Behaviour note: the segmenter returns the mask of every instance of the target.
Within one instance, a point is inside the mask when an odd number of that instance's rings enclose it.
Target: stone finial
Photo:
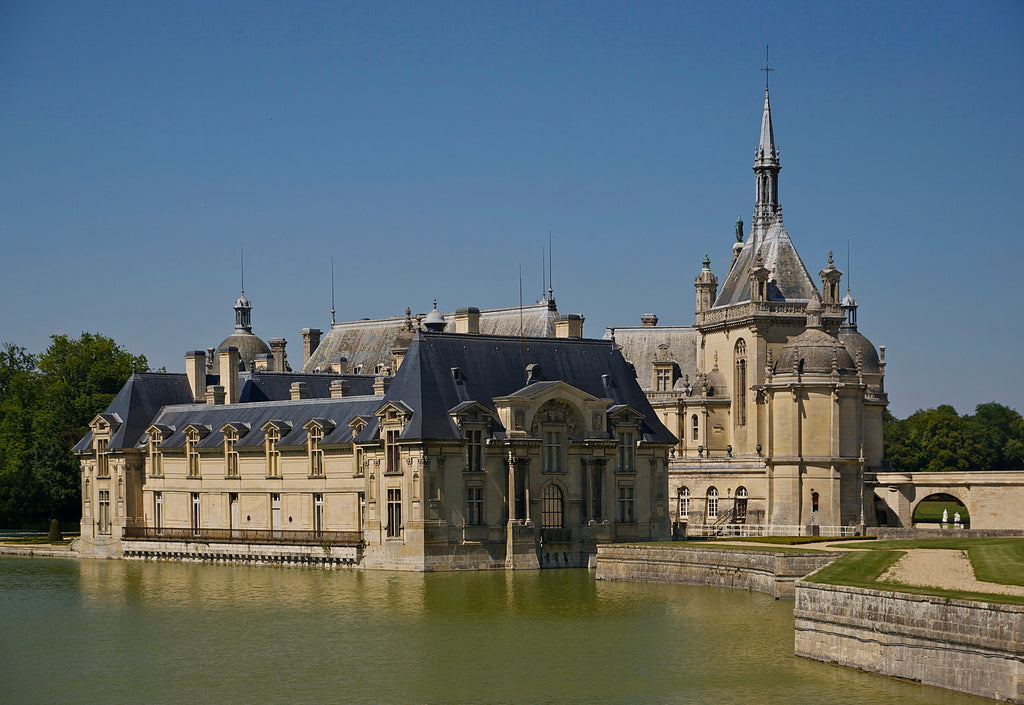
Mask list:
[[[653,327],[657,326],[659,320],[658,316],[652,313],[646,313],[641,315],[641,322],[644,327]]]

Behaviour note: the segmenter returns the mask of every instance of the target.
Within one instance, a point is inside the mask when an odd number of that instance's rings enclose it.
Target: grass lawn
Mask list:
[[[969,524],[969,516],[965,506],[956,501],[927,500],[921,502],[914,511],[913,522],[918,523],[924,522],[931,523],[941,523],[943,511],[947,511],[947,522],[953,523],[956,512],[960,514],[961,523]]]
[[[68,545],[72,542],[73,538],[64,539],[50,543],[45,536],[23,536],[21,537],[0,538],[0,542],[9,544],[24,545],[47,545],[64,546]]]
[[[1009,585],[1024,585],[1024,538],[944,538],[934,539],[865,542],[845,544],[850,548],[865,549],[848,553],[834,563],[819,571],[809,578],[810,582],[905,592],[1009,604],[1024,604],[1024,597],[901,585],[877,582],[878,577],[902,556],[907,549],[922,548],[961,550],[968,554],[978,580]]]

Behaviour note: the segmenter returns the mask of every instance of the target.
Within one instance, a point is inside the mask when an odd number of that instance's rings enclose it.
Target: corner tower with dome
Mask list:
[[[769,93],[766,85],[759,141],[754,153],[755,205],[749,234],[744,237],[742,219],[737,221],[730,265],[720,285],[707,254],[695,280],[696,306],[694,325],[658,326],[658,316],[645,313],[642,326],[611,327],[605,336],[614,339],[637,370],[638,379],[663,422],[680,440],[670,461],[669,476],[672,520],[693,534],[785,526],[787,531],[846,533],[874,522],[874,500],[864,490],[864,472],[880,468],[883,460],[882,416],[887,403],[884,387],[884,356],[857,330],[857,305],[850,293],[840,300],[841,271],[835,266],[831,251],[815,282],[796,249],[785,226],[779,197],[780,153],[775,141]]]

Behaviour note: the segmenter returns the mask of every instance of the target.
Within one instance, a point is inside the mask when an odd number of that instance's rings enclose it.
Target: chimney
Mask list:
[[[395,372],[397,373],[408,351],[408,347],[397,347],[391,349],[392,358]]]
[[[206,353],[200,350],[194,350],[185,352],[186,368],[186,373],[190,389],[194,400],[198,403],[205,403],[206,378],[207,371],[206,366]]]
[[[644,327],[653,327],[657,326],[659,319],[655,314],[651,313],[646,313],[641,315],[641,322]]]
[[[349,395],[349,383],[347,380],[342,379],[338,380],[333,380],[329,386],[331,398],[342,398]]]
[[[319,347],[322,331],[317,328],[305,328],[301,331],[303,342],[303,364],[307,363],[315,351]]]
[[[580,314],[563,314],[555,317],[555,338],[583,338],[583,326],[585,318]]]
[[[346,357],[342,356],[337,358],[334,362],[330,363],[328,371],[339,374],[346,374],[348,371],[348,361]]]
[[[480,334],[480,312],[478,308],[474,307],[463,307],[456,310],[454,320],[454,332],[459,333],[463,333]]]
[[[237,347],[227,346],[219,349],[218,354],[218,361],[220,380],[220,386],[224,387],[225,397],[225,403],[230,404],[238,403],[239,393],[239,351]]]
[[[274,362],[273,364],[274,356],[271,354],[260,354],[254,357],[253,366],[254,371],[273,371]]]
[[[207,387],[206,386],[205,399],[207,405],[224,405],[226,394],[224,385],[212,385]]]
[[[389,376],[378,375],[374,377],[373,390],[374,395],[385,395],[389,388],[393,377]]]
[[[216,348],[208,346],[206,355],[207,361],[207,373],[211,375],[218,374],[217,363]]]
[[[273,357],[273,371],[282,372],[287,371],[287,362],[285,348],[288,342],[283,338],[272,338],[268,341]]]
[[[299,381],[300,382],[293,382],[290,386],[290,396],[291,400],[300,400],[309,398],[309,388],[307,383]]]

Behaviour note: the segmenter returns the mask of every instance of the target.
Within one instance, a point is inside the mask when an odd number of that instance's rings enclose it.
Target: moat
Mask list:
[[[760,594],[719,588],[595,581],[592,571],[574,570],[425,574],[119,561],[0,557],[0,654],[4,702],[263,702],[492,703],[496,702],[663,703],[983,703],[989,701],[794,657],[793,604]]]

